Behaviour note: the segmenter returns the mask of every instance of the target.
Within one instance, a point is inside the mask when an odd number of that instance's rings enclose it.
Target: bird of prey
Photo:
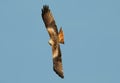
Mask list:
[[[48,32],[50,37],[50,40],[48,42],[52,48],[52,52],[53,64],[53,69],[56,73],[57,74],[62,78],[64,78],[64,76],[62,64],[61,52],[59,43],[64,44],[64,34],[62,28],[60,28],[59,33],[57,27],[57,26],[55,22],[54,18],[49,8],[49,6],[45,5],[44,5],[42,9],[42,15],[41,13],[43,21]]]

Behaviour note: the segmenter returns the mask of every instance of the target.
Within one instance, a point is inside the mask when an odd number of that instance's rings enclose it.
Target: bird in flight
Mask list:
[[[49,8],[49,6],[45,5],[44,5],[42,9],[42,15],[41,13],[43,21],[50,37],[50,40],[48,42],[52,49],[52,53],[53,63],[53,69],[56,73],[57,74],[62,78],[64,78],[64,76],[62,64],[61,52],[59,43],[64,44],[64,34],[62,29],[61,27],[58,33],[58,31],[56,23],[52,14]]]

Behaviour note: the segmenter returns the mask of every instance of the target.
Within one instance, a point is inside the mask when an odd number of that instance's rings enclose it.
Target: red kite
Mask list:
[[[53,69],[56,73],[57,74],[62,78],[64,78],[63,68],[62,65],[62,61],[60,47],[59,43],[64,44],[64,34],[62,29],[61,27],[59,33],[57,27],[57,26],[55,22],[54,18],[49,8],[49,6],[45,5],[44,4],[42,11],[42,18],[44,22],[46,28],[49,34],[50,38],[50,40],[48,42],[52,48],[52,53],[53,57],[52,55],[53,61]]]

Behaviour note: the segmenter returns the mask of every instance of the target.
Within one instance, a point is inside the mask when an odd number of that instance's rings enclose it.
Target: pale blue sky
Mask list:
[[[116,83],[120,83],[120,1],[118,0],[65,0],[9,0],[0,0],[0,83],[77,83]],[[49,37],[48,33],[45,28],[44,24],[41,17],[41,9],[45,3],[49,6],[55,18],[58,28],[62,26],[64,31],[65,37],[65,45],[61,45],[62,54],[65,78],[63,79],[59,78],[54,72],[52,68],[52,53],[51,48],[48,43]]]

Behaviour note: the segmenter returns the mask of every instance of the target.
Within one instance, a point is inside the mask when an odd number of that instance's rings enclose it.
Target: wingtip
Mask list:
[[[50,11],[49,6],[47,5],[43,5],[42,12],[43,14],[49,11]]]
[[[64,79],[64,76],[61,76],[62,79]]]
[[[59,72],[54,68],[53,68],[56,74],[63,79],[64,79],[64,75],[63,72]]]
[[[62,79],[64,79],[64,76],[61,76]]]

